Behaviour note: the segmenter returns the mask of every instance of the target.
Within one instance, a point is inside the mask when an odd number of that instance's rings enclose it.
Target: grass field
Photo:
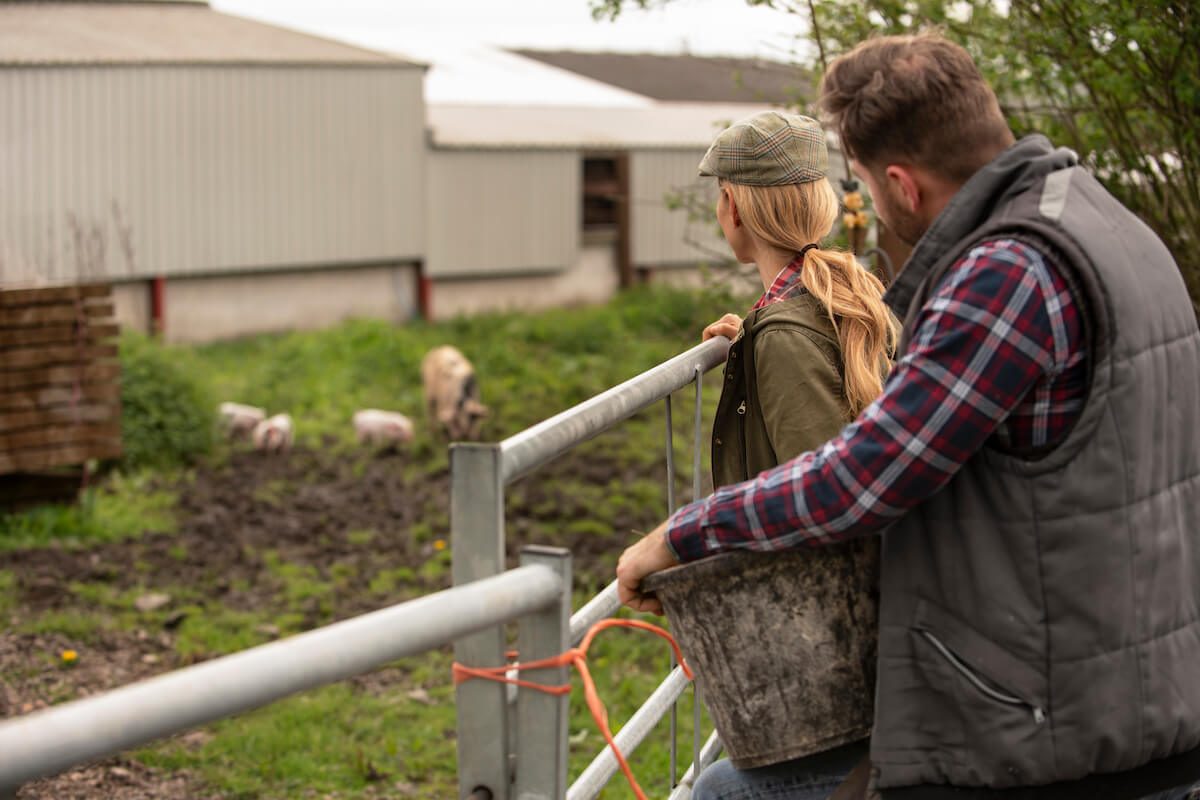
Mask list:
[[[743,304],[725,296],[693,292],[639,290],[601,307],[528,314],[490,314],[435,324],[353,321],[331,328],[181,349],[132,338],[122,344],[125,359],[149,359],[151,377],[173,369],[206,409],[227,398],[293,414],[298,448],[286,468],[257,461],[245,448],[199,436],[184,458],[158,459],[172,444],[162,444],[162,386],[126,402],[126,430],[145,438],[138,457],[110,470],[76,508],[47,507],[0,518],[0,615],[13,656],[0,659],[11,715],[287,635],[448,586],[449,563],[445,449],[424,430],[418,363],[428,348],[456,344],[477,366],[483,399],[491,409],[483,438],[497,441],[657,364],[697,343],[702,325]],[[196,797],[452,797],[457,776],[449,647],[350,681],[315,690],[137,751],[132,757],[159,776],[188,775]],[[664,431],[660,405],[512,486],[507,496],[510,540],[578,546],[576,607],[611,577],[616,557],[635,535],[666,516]],[[659,639],[639,631],[601,633],[588,662],[617,729],[668,671],[668,647]],[[383,458],[355,446],[348,418],[361,407],[395,408],[419,421],[416,440],[399,454]],[[668,793],[666,721],[630,761],[651,796]],[[603,746],[575,681],[571,710],[571,776],[576,775]],[[685,388],[675,402],[677,502],[690,499],[692,396]],[[687,694],[679,712],[680,770],[691,759],[691,694]],[[351,491],[368,484],[396,488],[374,516],[362,517],[376,496]],[[710,373],[705,402],[705,438],[717,397],[718,376]],[[288,531],[262,536],[293,508],[307,509]],[[137,610],[137,602],[153,592],[171,598],[160,610]],[[633,797],[618,774],[603,797]],[[47,782],[26,788],[21,797],[58,796]],[[238,514],[214,517],[226,503]],[[67,649],[77,655],[68,665],[59,655]]]

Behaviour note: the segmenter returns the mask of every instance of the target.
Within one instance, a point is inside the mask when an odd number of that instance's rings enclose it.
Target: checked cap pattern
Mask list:
[[[765,111],[738,122],[721,132],[710,147],[699,166],[700,175],[720,177],[737,184],[764,186],[805,183],[825,177],[828,169],[828,157],[824,134],[818,122],[810,117],[774,111]]]

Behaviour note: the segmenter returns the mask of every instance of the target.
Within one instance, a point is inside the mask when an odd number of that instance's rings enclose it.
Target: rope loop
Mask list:
[[[625,758],[617,746],[609,725],[607,711],[597,692],[586,662],[587,651],[598,632],[610,627],[625,627],[646,630],[667,640],[673,648],[677,661],[690,681],[694,675],[683,659],[679,646],[670,633],[658,626],[638,620],[609,618],[595,623],[588,631],[579,645],[558,655],[536,661],[520,662],[498,667],[468,667],[456,662],[452,665],[455,685],[474,678],[513,684],[554,695],[566,695],[572,690],[570,684],[551,686],[509,677],[507,672],[529,669],[556,668],[574,665],[579,672],[584,688],[586,700],[594,721],[614,754],[637,799],[648,800],[635,778]],[[505,656],[516,659],[516,652],[510,651]]]

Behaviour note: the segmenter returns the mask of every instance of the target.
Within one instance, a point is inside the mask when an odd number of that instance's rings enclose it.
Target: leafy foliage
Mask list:
[[[213,398],[204,383],[196,378],[185,350],[166,347],[140,334],[125,332],[120,343],[122,370],[121,404],[122,410],[123,466],[130,469],[170,466],[186,463],[211,449],[214,437],[215,409]]]
[[[1108,0],[1102,3],[1082,3],[1077,0],[1017,0],[1004,4],[978,0],[746,0],[749,5],[768,4],[797,14],[797,34],[816,38],[818,63],[809,64],[819,75],[822,58],[831,58],[873,35],[906,33],[937,26],[968,49],[997,93],[1017,135],[1040,131],[1057,144],[1070,146],[1104,185],[1162,237],[1179,265],[1194,302],[1200,310],[1200,120],[1200,12],[1194,4],[1168,0]],[[649,0],[592,0],[596,18],[614,18],[627,6],[648,7]]]

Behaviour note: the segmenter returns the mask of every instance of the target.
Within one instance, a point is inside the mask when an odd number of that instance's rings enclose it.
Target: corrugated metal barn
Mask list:
[[[427,271],[433,285],[432,307],[436,316],[504,306],[526,308],[599,301],[610,297],[618,287],[648,279],[695,285],[703,278],[698,266],[731,257],[715,226],[690,219],[686,211],[669,206],[668,197],[685,195],[710,208],[716,200],[716,182],[698,177],[698,165],[713,137],[726,125],[761,110],[765,104],[657,103],[646,107],[624,108],[599,107],[430,105],[430,191]],[[841,163],[834,157],[830,168],[841,176]]]
[[[146,328],[157,315],[170,340],[198,340],[329,323],[352,314],[404,320],[416,313],[420,264],[426,249],[423,65],[219,13],[198,2],[155,3],[0,3],[0,226],[0,283],[8,287],[111,280],[121,323]]]
[[[744,108],[701,106],[630,108],[580,108],[512,106],[430,105],[429,118],[431,130],[429,228],[427,270],[433,282],[433,310],[440,315],[503,305],[528,308],[607,299],[620,285],[633,283],[650,270],[686,265],[693,268],[705,255],[685,242],[686,215],[666,208],[665,194],[694,187],[707,194],[715,188],[698,185],[695,169],[711,138],[714,121],[743,112]],[[705,226],[694,224],[692,234],[718,250],[722,245]]]

